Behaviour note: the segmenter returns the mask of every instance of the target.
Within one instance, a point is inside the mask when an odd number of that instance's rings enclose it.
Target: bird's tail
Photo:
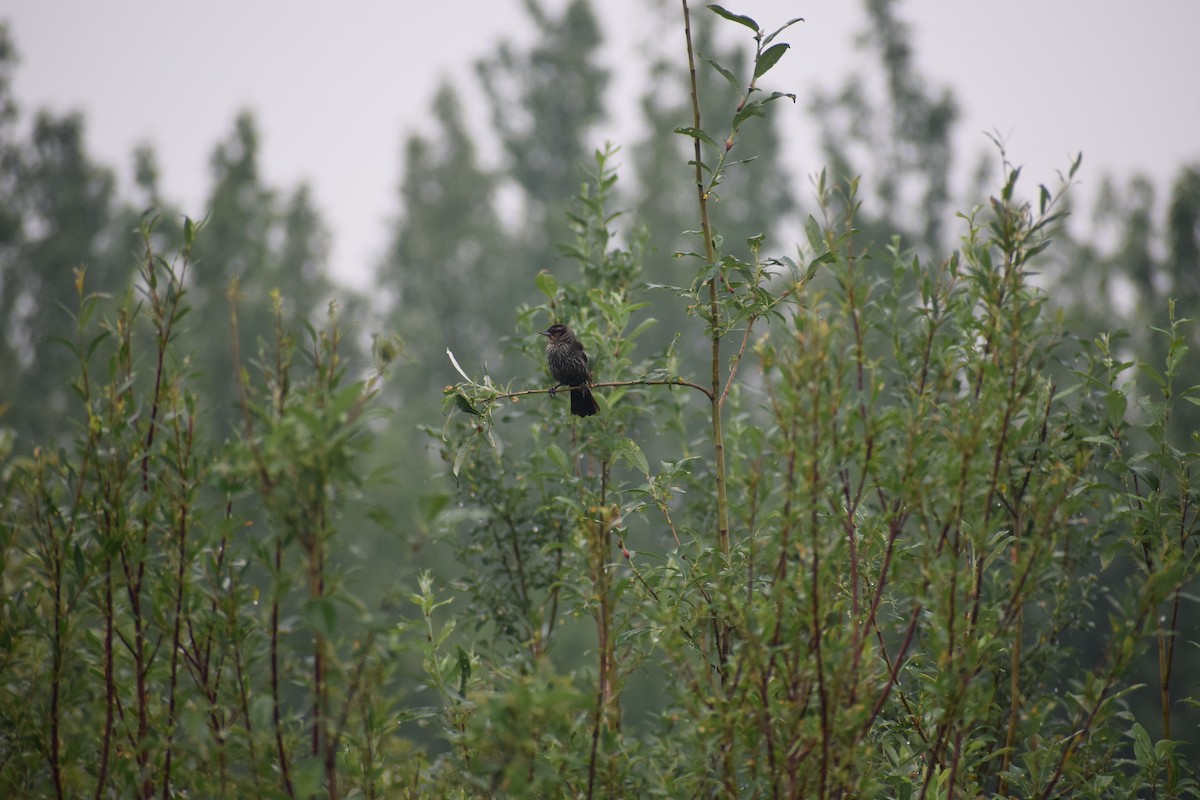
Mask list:
[[[598,413],[599,409],[598,405],[589,388],[584,388],[571,389],[571,413],[576,416],[585,417]]]

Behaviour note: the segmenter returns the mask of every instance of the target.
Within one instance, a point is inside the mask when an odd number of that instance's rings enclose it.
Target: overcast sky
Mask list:
[[[21,57],[14,86],[26,124],[35,108],[85,112],[89,152],[128,182],[133,147],[149,141],[159,154],[163,192],[198,218],[210,184],[208,159],[216,142],[228,135],[236,112],[251,108],[260,124],[264,180],[285,189],[307,180],[334,235],[333,265],[336,276],[362,288],[384,248],[388,220],[396,216],[402,139],[412,131],[430,131],[428,104],[440,80],[451,79],[475,98],[472,65],[503,37],[524,43],[532,37],[521,0],[452,0],[445,2],[275,0],[0,0],[0,18],[7,21]],[[964,114],[958,128],[959,150],[975,154],[989,147],[983,132],[997,131],[1007,139],[1009,156],[1032,182],[1051,182],[1075,152],[1084,152],[1083,195],[1106,174],[1147,173],[1164,187],[1182,163],[1200,161],[1200,0],[1159,0],[1135,5],[1114,0],[1010,0],[1000,3],[905,0],[899,13],[912,24],[918,68],[935,83],[953,87]],[[804,99],[815,87],[836,88],[857,58],[852,39],[864,24],[860,4],[851,0],[728,0],[723,5],[771,27],[797,15],[807,20],[784,36],[795,47],[769,76],[769,88],[800,94],[797,106],[781,106],[792,141],[792,164],[800,181],[820,167]],[[613,120],[596,132],[596,144],[632,142],[644,75],[636,69],[646,51],[683,52],[682,29],[658,23],[678,16],[678,3],[655,4],[650,0],[597,0],[617,75],[607,102]],[[566,0],[543,0],[550,9],[562,8]]]

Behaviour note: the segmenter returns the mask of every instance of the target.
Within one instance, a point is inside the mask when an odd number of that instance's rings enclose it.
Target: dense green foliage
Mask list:
[[[800,27],[770,28],[718,6],[684,19],[687,51],[661,67],[642,107],[657,132],[634,150],[632,189],[611,145],[584,157],[607,77],[596,59],[600,33],[586,1],[576,0],[557,17],[530,3],[539,38],[526,52],[507,44],[481,64],[507,169],[482,166],[452,87],[436,97],[437,136],[408,139],[401,216],[380,272],[399,334],[376,337],[369,367],[325,276],[326,231],[304,187],[285,193],[261,183],[255,122],[244,114],[212,156],[214,186],[204,223],[118,204],[110,173],[87,159],[81,118],[40,116],[28,144],[15,137],[7,87],[12,45],[0,35],[0,186],[16,200],[0,213],[0,274],[7,409],[0,467],[0,794],[56,797],[1175,797],[1196,796],[1194,589],[1198,582],[1194,326],[1176,310],[1193,307],[1200,211],[1195,169],[1181,173],[1157,249],[1147,197],[1101,209],[1126,229],[1111,256],[1080,244],[1063,225],[1076,158],[1057,187],[1029,190],[1007,159],[990,197],[951,216],[944,173],[954,101],[928,92],[912,72],[906,33],[889,2],[869,2],[893,126],[874,130],[858,83],[813,104],[829,122],[830,171],[818,174],[803,243],[778,247],[772,234],[798,201],[779,163],[772,116],[797,98],[761,88]],[[590,353],[602,413],[580,421],[549,390],[537,330],[567,320]],[[1137,291],[1129,337],[1040,286],[1071,286],[1096,265],[1115,296],[1125,282]],[[150,151],[138,154],[138,200],[164,208]],[[501,186],[517,192],[526,223],[508,232],[494,198]],[[711,22],[746,36],[749,51],[718,49]],[[885,173],[869,194],[854,173]]]

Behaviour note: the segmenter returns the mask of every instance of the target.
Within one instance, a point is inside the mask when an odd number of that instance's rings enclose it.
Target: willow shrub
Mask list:
[[[187,267],[199,226],[187,221],[184,249],[169,260],[154,249],[153,219],[146,219],[136,292],[117,302],[87,291],[85,270],[75,274],[79,301],[74,335],[62,341],[77,357],[77,416],[63,421],[67,445],[5,460],[1,565],[5,589],[0,605],[0,795],[15,797],[289,797],[330,796],[388,784],[405,743],[393,736],[398,705],[392,697],[400,635],[394,614],[381,615],[345,581],[345,512],[364,483],[362,460],[377,378],[352,380],[340,355],[338,326],[285,332],[277,296],[274,340],[259,343],[238,376],[224,376],[241,385],[241,433],[207,431],[207,410],[198,406],[186,330]],[[235,311],[230,321],[234,347],[238,341]]]
[[[780,266],[726,259],[710,279],[702,269],[689,300],[699,307],[705,281],[717,281],[722,312],[722,380],[708,387],[682,375],[672,349],[642,359],[633,358],[641,292],[597,278],[636,264],[635,253],[590,250],[581,287],[540,280],[551,301],[528,314],[527,332],[554,319],[570,318],[596,362],[602,415],[584,421],[510,386],[470,380],[451,389],[449,399],[466,426],[448,425],[446,457],[457,473],[469,610],[459,609],[485,633],[475,646],[473,690],[449,703],[472,710],[462,727],[462,789],[548,796],[1122,796],[1154,783],[1190,791],[1189,768],[1181,770],[1168,727],[1133,719],[1123,697],[1133,688],[1132,663],[1156,647],[1162,658],[1162,724],[1180,695],[1196,697],[1194,679],[1171,687],[1175,628],[1195,578],[1195,456],[1164,441],[1164,419],[1176,398],[1143,399],[1146,416],[1128,421],[1121,374],[1134,365],[1111,354],[1106,339],[1080,351],[1028,278],[1054,217],[1014,200],[1015,179],[986,207],[965,218],[961,248],[933,266],[892,246],[884,254],[855,253],[852,219],[815,227],[811,247],[821,263],[812,280]],[[717,396],[728,472],[729,552],[721,548],[712,426],[696,409]],[[657,686],[648,719],[637,683]],[[1133,559],[1139,571],[1127,580],[1117,565]],[[1169,732],[1156,746],[1144,725]],[[1181,350],[1185,339],[1176,322],[1169,334]]]
[[[336,323],[285,331],[277,296],[274,338],[254,346],[237,376],[195,376],[186,331],[188,257],[199,226],[187,223],[182,253],[163,259],[148,220],[137,292],[116,302],[90,294],[80,271],[75,332],[62,342],[76,354],[77,421],[64,421],[66,445],[2,460],[0,535],[0,795],[58,797],[1068,797],[1193,796],[1197,784],[1178,709],[1199,699],[1194,676],[1176,671],[1197,576],[1195,449],[1167,437],[1173,407],[1200,397],[1176,381],[1188,352],[1189,323],[1166,310],[1166,364],[1140,364],[1115,335],[1077,345],[1031,280],[1058,221],[1056,192],[1023,201],[1011,166],[994,198],[961,218],[961,246],[938,260],[858,240],[856,185],[816,181],[818,208],[794,257],[771,256],[765,237],[730,243],[720,235],[721,203],[741,128],[790,97],[756,87],[788,47],[749,18],[712,6],[717,15],[754,33],[756,59],[746,79],[693,54],[684,4],[689,64],[717,70],[746,90],[723,130],[701,128],[699,97],[681,134],[691,145],[698,222],[693,251],[648,267],[638,229],[616,230],[613,152],[603,151],[570,216],[576,237],[565,249],[578,274],[538,274],[542,304],[519,311],[517,343],[537,377],[497,379],[479,371],[467,352],[450,356],[464,380],[446,391],[447,418],[439,430],[449,487],[421,503],[422,521],[455,544],[461,563],[380,597],[363,597],[345,571],[358,527],[377,378],[348,375]],[[579,421],[549,391],[536,330],[556,320],[571,322],[595,365],[601,414]],[[191,385],[227,377],[241,386],[239,431],[210,431]],[[1134,716],[1135,665],[1155,664],[1157,713]],[[678,301],[693,317],[690,329],[657,333],[653,310]],[[1157,394],[1129,398],[1133,369],[1149,376]]]
[[[1125,797],[1155,788],[1170,797],[1195,792],[1192,771],[1169,733],[1173,702],[1197,696],[1196,680],[1172,675],[1178,617],[1196,577],[1194,453],[1164,440],[1171,405],[1198,395],[1171,389],[1172,366],[1187,355],[1186,334],[1171,314],[1171,362],[1157,378],[1163,397],[1139,399],[1141,414],[1130,413],[1123,374],[1134,365],[1106,340],[1077,345],[1031,279],[1062,215],[1055,210],[1080,161],[1075,160],[1057,193],[1040,186],[1034,202],[1021,199],[1018,170],[1005,163],[1003,182],[990,202],[961,216],[961,246],[939,260],[920,259],[899,242],[867,249],[857,241],[858,185],[815,182],[822,219],[810,215],[797,259],[766,256],[763,236],[738,244],[721,239],[716,195],[741,127],[785,95],[762,96],[755,84],[787,49],[753,20],[713,7],[720,16],[754,31],[757,55],[745,97],[721,132],[696,125],[678,130],[694,142],[698,221],[695,250],[645,276],[639,234],[614,230],[612,152],[603,152],[573,218],[578,238],[567,250],[579,276],[538,275],[545,303],[521,313],[520,341],[532,364],[542,359],[536,329],[569,321],[593,358],[602,414],[578,421],[542,390],[472,376],[468,359],[449,354],[464,381],[447,389],[446,460],[458,483],[456,518],[469,602],[456,618],[477,623],[470,670],[444,662],[465,683],[446,708],[457,709],[454,766],[441,777],[462,794],[518,796],[939,797]],[[644,357],[636,351],[665,292],[681,297],[697,324]],[[1128,702],[1135,660],[1159,652],[1162,720],[1134,720]],[[687,359],[689,339],[704,343],[704,359]]]

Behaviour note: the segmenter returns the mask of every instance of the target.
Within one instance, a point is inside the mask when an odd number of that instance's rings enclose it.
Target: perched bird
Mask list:
[[[599,407],[588,386],[591,378],[588,367],[588,358],[582,345],[568,326],[558,323],[539,333],[547,337],[546,353],[549,370],[557,385],[551,390],[551,394],[561,386],[571,386],[571,413],[581,418],[597,414]]]

